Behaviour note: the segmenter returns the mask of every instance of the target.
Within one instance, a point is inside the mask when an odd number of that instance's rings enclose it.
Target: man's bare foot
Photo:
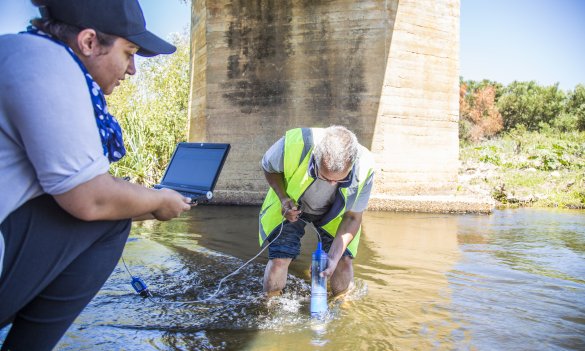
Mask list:
[[[273,297],[280,296],[282,295],[283,291],[284,290],[278,290],[274,291],[266,292],[266,297],[269,299]]]

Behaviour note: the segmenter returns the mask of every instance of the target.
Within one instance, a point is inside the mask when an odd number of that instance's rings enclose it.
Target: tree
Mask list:
[[[565,108],[565,112],[570,115],[574,116],[576,119],[576,125],[577,129],[581,131],[585,131],[585,86],[582,84],[580,84],[575,87],[574,91],[569,93],[566,104]]]
[[[490,137],[502,130],[503,126],[502,117],[496,106],[496,96],[499,89],[497,83],[492,85],[491,82],[485,80],[479,84],[472,81],[466,82],[461,82],[460,87],[460,139],[476,142],[486,137]]]
[[[504,123],[504,130],[510,130],[519,125],[523,125],[527,130],[538,131],[542,123],[551,125],[564,109],[565,93],[558,88],[558,83],[554,85],[546,87],[540,87],[535,81],[525,82],[520,82],[514,81],[503,89],[502,95],[499,99],[497,105],[499,110],[502,115]]]

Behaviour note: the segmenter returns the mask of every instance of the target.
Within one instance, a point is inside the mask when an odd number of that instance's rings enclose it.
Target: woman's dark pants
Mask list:
[[[27,202],[8,216],[0,226],[6,245],[3,269],[0,279],[0,328],[13,323],[1,350],[50,350],[55,346],[71,324],[104,284],[116,265],[121,255],[131,227],[131,220],[109,221],[83,221],[73,217],[62,209],[50,195],[44,195]]]

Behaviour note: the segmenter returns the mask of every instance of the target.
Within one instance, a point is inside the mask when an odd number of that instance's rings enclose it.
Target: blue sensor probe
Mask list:
[[[132,277],[131,285],[140,296],[144,297],[142,298],[152,297],[151,293],[142,279],[138,277]]]

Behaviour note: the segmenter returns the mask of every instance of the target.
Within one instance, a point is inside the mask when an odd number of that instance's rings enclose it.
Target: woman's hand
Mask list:
[[[152,214],[156,219],[162,221],[166,221],[178,217],[182,213],[191,209],[191,199],[188,198],[173,190],[164,188],[159,190],[160,196],[165,196],[162,203],[157,210],[153,211]]]

